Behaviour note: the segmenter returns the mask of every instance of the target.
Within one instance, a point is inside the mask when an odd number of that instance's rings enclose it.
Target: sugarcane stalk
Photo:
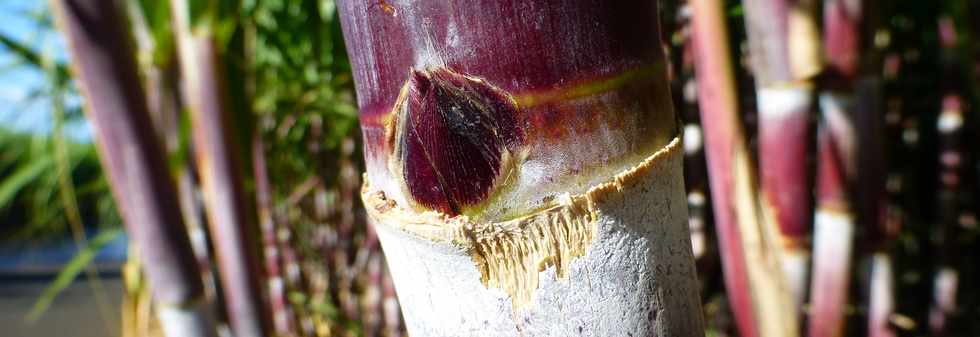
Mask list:
[[[180,214],[175,188],[167,170],[163,147],[158,142],[152,129],[146,102],[141,86],[123,13],[114,1],[62,0],[52,2],[58,25],[65,34],[73,68],[79,81],[79,87],[86,99],[85,113],[96,127],[95,137],[101,160],[108,174],[113,194],[132,239],[139,247],[143,268],[149,281],[159,320],[167,336],[216,336],[212,316],[204,298],[202,285]]]
[[[930,309],[929,316],[929,322],[930,330],[933,336],[943,336],[947,335],[948,324],[949,316],[955,312],[957,305],[956,297],[959,284],[959,274],[957,270],[949,266],[942,266],[936,273],[934,278],[933,293],[933,305]]]
[[[959,61],[956,56],[959,40],[953,18],[947,15],[940,17],[938,30],[943,54],[943,74],[945,87],[936,127],[938,137],[939,189],[937,210],[938,218],[934,245],[938,252],[938,267],[933,280],[932,306],[929,311],[929,326],[932,336],[944,336],[950,333],[948,325],[949,318],[957,309],[957,294],[959,283],[959,273],[953,265],[960,217],[962,213],[963,196],[969,193],[969,188],[964,185],[969,165],[969,154],[964,148],[964,128],[965,120],[963,90],[961,86]]]
[[[233,117],[224,81],[217,42],[213,26],[216,13],[191,13],[192,8],[187,0],[175,0],[170,3],[183,79],[183,87],[191,115],[195,156],[203,191],[210,233],[214,243],[221,287],[231,330],[238,337],[263,337],[268,330],[267,316],[263,311],[263,296],[259,284],[263,274],[259,261],[257,229],[248,214],[239,157],[239,152],[231,122]],[[191,15],[199,15],[208,19],[195,18],[192,23]],[[195,5],[194,10],[207,10]]]
[[[147,100],[147,105],[153,126],[167,153],[168,157],[172,158],[181,154],[180,123],[182,105],[179,95],[179,75],[176,51],[164,41],[156,41],[146,20],[144,10],[139,3],[126,3],[130,27],[138,53],[136,58]],[[203,215],[196,193],[198,187],[194,177],[191,161],[187,158],[177,158],[179,164],[173,169],[182,216],[190,238],[192,247],[204,281],[205,291],[210,301],[214,296],[214,287],[207,238],[203,222]],[[156,57],[157,53],[167,55],[161,60]]]
[[[902,165],[889,165],[886,171],[885,188],[887,202],[884,211],[884,219],[878,225],[867,230],[871,248],[870,263],[867,334],[871,337],[894,337],[896,333],[893,322],[896,313],[895,284],[895,268],[892,255],[894,243],[905,216],[897,202],[903,191]],[[903,109],[899,99],[890,96],[884,108],[884,133],[882,140],[893,140],[885,145],[883,152],[890,162],[896,163],[893,158],[902,158],[901,143],[896,140],[901,140],[903,115]],[[895,53],[889,53],[883,58],[882,67],[884,81],[895,81],[899,76],[901,65],[901,58]]]
[[[810,256],[808,240],[812,218],[812,173],[807,163],[813,140],[810,114],[814,108],[814,79],[821,69],[819,31],[817,21],[817,2],[812,0],[744,0],[745,17],[756,89],[759,115],[758,134],[761,208],[765,226],[781,243],[774,247],[774,254],[779,258],[786,283],[793,297],[798,315],[802,314],[802,305],[805,300]]]
[[[864,265],[869,266],[864,286],[867,290],[867,320],[866,331],[869,336],[891,337],[895,335],[896,309],[894,265],[892,259],[893,247],[899,233],[898,228],[903,219],[894,203],[895,179],[900,179],[891,163],[901,156],[897,153],[895,144],[886,144],[887,139],[897,139],[895,124],[901,119],[897,106],[886,107],[884,96],[884,83],[894,79],[898,70],[897,60],[890,57],[879,49],[887,45],[886,41],[875,39],[875,48],[860,49],[862,66],[870,70],[854,83],[854,103],[850,112],[855,129],[855,144],[854,172],[849,173],[854,180],[847,183],[851,188],[853,210],[861,239],[855,246],[859,248]],[[860,4],[866,11],[859,19],[865,35],[875,31],[882,25],[879,11],[872,10],[878,5],[873,0]],[[862,37],[858,36],[855,48],[859,48]],[[830,73],[831,82],[838,73]],[[892,186],[891,192],[888,187],[890,178]]]
[[[821,94],[821,108],[824,118],[818,130],[817,209],[815,217],[813,276],[810,292],[810,315],[809,336],[840,336],[843,332],[843,318],[846,309],[855,221],[851,203],[847,193],[848,169],[844,166],[849,162],[853,162],[854,129],[844,114],[845,107],[838,105],[845,98],[828,94]]]
[[[255,134],[252,138],[252,144],[251,148],[255,186],[256,204],[261,235],[266,284],[269,297],[270,310],[272,314],[273,331],[280,336],[295,336],[294,320],[289,309],[289,304],[286,297],[286,285],[282,275],[281,267],[285,264],[280,259],[279,241],[277,237],[275,220],[273,216],[272,186],[269,179],[264,143],[260,134]]]
[[[714,58],[708,50],[717,46],[727,46],[727,30],[723,17],[721,5],[712,1],[689,0],[692,11],[692,37],[698,98],[704,132],[711,135],[704,139],[708,172],[710,179],[715,222],[721,255],[727,294],[739,334],[746,337],[760,336],[752,295],[745,254],[741,244],[738,221],[738,211],[747,212],[755,206],[737,208],[732,205],[735,179],[728,177],[725,171],[732,172],[731,167],[745,162],[732,162],[736,153],[745,156],[743,136],[736,118],[737,110],[732,65],[727,52]],[[750,218],[756,217],[751,213]]]
[[[430,336],[654,335],[691,336],[703,334],[682,182],[682,152],[670,99],[655,2],[567,0],[558,2],[424,1],[409,4],[386,1],[338,1],[338,8],[355,79],[367,170],[362,197],[385,252],[410,334]]]
[[[893,337],[896,335],[892,325],[891,319],[896,307],[895,295],[894,267],[891,257],[887,251],[876,251],[871,257],[870,295],[869,297],[868,320],[868,328],[867,332],[869,337]]]
[[[861,227],[866,245],[861,253],[864,259],[870,263],[868,310],[868,336],[893,336],[890,320],[894,312],[894,276],[890,248],[898,233],[893,222],[898,220],[889,218],[887,206],[888,198],[886,191],[887,163],[886,153],[884,116],[881,101],[882,93],[880,81],[874,78],[865,78],[858,82],[856,90],[856,100],[854,108],[854,122],[857,129],[862,130],[857,133],[856,166],[853,196],[856,213],[855,220]]]
[[[361,311],[363,312],[361,321],[365,335],[380,335],[383,330],[383,313],[382,309],[383,293],[382,285],[383,269],[383,258],[379,249],[366,248],[361,250],[365,259],[365,264],[361,272],[361,279],[362,295],[360,299]],[[373,244],[376,248],[377,243]]]
[[[706,233],[708,224],[708,201],[706,183],[705,179],[707,175],[704,168],[703,137],[700,126],[694,123],[690,123],[684,126],[685,162],[685,178],[688,192],[687,197],[689,212],[689,218],[688,222],[691,233],[692,250],[696,259],[700,260],[705,255],[708,248],[708,234]],[[692,177],[697,175],[699,178]]]
[[[385,330],[386,336],[391,337],[400,337],[405,329],[403,320],[396,293],[390,272],[385,268],[383,279],[383,310]]]
[[[811,288],[811,304],[809,334],[816,336],[842,336],[846,325],[846,315],[848,311],[851,268],[855,247],[854,240],[858,230],[862,231],[867,251],[863,252],[871,264],[869,310],[869,334],[889,336],[891,328],[888,324],[894,310],[892,269],[888,248],[897,233],[892,224],[886,223],[885,158],[883,120],[880,104],[881,93],[880,82],[872,77],[853,82],[852,92],[839,91],[823,92],[820,98],[822,118],[818,131],[817,211],[815,216],[814,255],[814,273]]]
[[[290,196],[285,205],[274,208],[275,220],[278,227],[276,233],[277,246],[282,256],[282,276],[288,293],[310,290],[304,287],[304,274],[315,272],[315,270],[305,270],[301,264],[303,260],[296,247],[300,239],[295,236],[295,226],[291,224],[289,211],[295,208],[295,196]],[[290,315],[294,316],[294,328],[299,336],[313,336],[315,332],[312,322],[304,307],[293,305],[290,309]],[[319,182],[315,175],[305,183],[300,185],[300,189],[313,187],[310,182]]]
[[[780,243],[775,235],[763,225],[757,202],[758,188],[754,179],[755,171],[739,119],[732,63],[727,50],[728,36],[721,4],[715,1],[691,0],[693,17],[693,36],[698,98],[700,106],[715,222],[722,259],[726,288],[739,333],[743,336],[797,336],[797,326],[792,294],[786,286],[775,250]]]
[[[852,200],[852,183],[856,177],[857,135],[853,119],[855,99],[853,91],[855,80],[858,76],[861,8],[859,3],[841,0],[831,0],[824,3],[824,27],[823,44],[827,67],[822,91],[819,98],[821,117],[818,129],[816,193],[816,203],[813,273],[810,291],[809,335],[815,337],[834,337],[843,335],[847,304],[857,207]]]
[[[669,37],[676,49],[671,52],[673,66],[672,75],[674,104],[685,122],[683,136],[685,157],[684,162],[684,175],[689,211],[689,226],[691,233],[692,248],[700,270],[710,245],[708,231],[710,212],[708,202],[708,187],[702,129],[700,124],[694,73],[693,56],[690,38],[690,13],[688,4],[680,3],[677,7],[673,33]]]

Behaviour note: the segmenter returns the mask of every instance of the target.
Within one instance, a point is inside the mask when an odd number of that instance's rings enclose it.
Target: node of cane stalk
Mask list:
[[[627,165],[610,172],[611,180],[599,179],[580,190],[555,194],[541,205],[506,217],[487,216],[485,211],[496,205],[517,183],[520,167],[528,159],[527,131],[531,122],[521,109],[529,109],[546,101],[579,98],[616,89],[635,82],[639,75],[659,68],[646,67],[604,80],[546,93],[509,93],[477,76],[462,73],[443,67],[410,70],[390,113],[382,119],[387,160],[386,168],[399,186],[401,198],[370,188],[371,181],[366,178],[362,195],[370,217],[379,225],[399,229],[430,241],[448,243],[469,253],[485,287],[499,289],[508,294],[515,312],[533,303],[533,294],[539,285],[539,274],[552,266],[559,279],[568,278],[572,261],[586,254],[598,234],[599,204],[624,197],[626,190],[668,162],[662,159],[680,151],[680,138],[670,137],[667,143],[653,148],[655,154],[643,151],[622,161],[640,164]]]
[[[480,273],[482,283],[489,288],[500,289],[509,295],[514,311],[528,307],[533,301],[534,291],[538,288],[540,273],[550,267],[554,267],[558,278],[563,279],[569,276],[574,259],[585,255],[598,234],[598,223],[601,213],[599,205],[625,197],[626,191],[641,183],[645,177],[660,174],[669,167],[670,158],[682,151],[679,137],[675,137],[669,144],[636,164],[579,194],[563,193],[547,208],[514,219],[496,222],[475,220],[465,215],[452,216],[445,213],[434,211],[419,212],[400,205],[381,191],[372,191],[367,179],[361,193],[369,216],[380,224],[402,230],[427,240],[449,243],[468,252]]]
[[[512,159],[523,141],[523,133],[518,124],[518,106],[509,94],[475,77],[463,75],[443,67],[435,67],[421,70],[412,70],[393,109],[393,114],[386,126],[386,139],[393,152],[389,157],[389,170],[401,178],[402,186],[411,203],[418,208],[437,211],[450,215],[474,213],[511,174],[515,166]]]

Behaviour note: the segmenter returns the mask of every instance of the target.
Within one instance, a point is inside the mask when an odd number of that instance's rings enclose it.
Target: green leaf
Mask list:
[[[29,322],[35,322],[50,306],[53,301],[66,287],[72,283],[75,279],[96,256],[99,251],[106,245],[120,236],[124,231],[120,228],[110,228],[102,231],[90,240],[87,246],[76,254],[62,269],[54,280],[46,287],[25,318]]]
[[[730,8],[728,12],[728,16],[731,17],[735,18],[740,17],[744,15],[744,9],[742,5],[738,4]]]
[[[40,68],[42,63],[41,56],[32,49],[10,37],[4,34],[0,33],[0,43],[10,51],[21,59],[22,61]]]
[[[10,51],[14,55],[18,57],[23,62],[42,70],[44,68],[42,56],[36,51],[24,44],[0,32],[0,44]],[[69,72],[67,66],[64,64],[60,63],[55,65],[57,73],[57,80],[61,83],[66,82],[69,78]]]
[[[43,175],[49,172],[53,166],[54,162],[54,158],[48,154],[44,154],[31,160],[21,165],[14,173],[0,181],[0,208],[3,208],[13,201],[19,191],[29,184],[33,182]]]
[[[146,0],[131,2],[130,14],[131,29],[138,42],[140,38],[148,38],[150,46],[144,46],[142,42],[138,43],[140,53],[147,53],[150,57],[150,63],[157,65],[165,65],[172,62],[174,45],[172,27],[170,20],[170,10],[168,1]],[[152,47],[152,50],[141,50],[148,47]]]

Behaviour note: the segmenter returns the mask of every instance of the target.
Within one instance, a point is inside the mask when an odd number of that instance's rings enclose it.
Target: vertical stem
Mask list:
[[[859,24],[861,9],[857,1],[831,0],[824,3],[824,49],[828,64],[826,79],[823,84],[828,90],[822,92],[819,99],[822,114],[818,130],[818,149],[816,187],[817,209],[815,219],[813,278],[811,284],[811,308],[808,331],[811,337],[835,337],[843,335],[847,302],[856,215],[856,206],[852,199],[852,182],[855,178],[858,141],[854,121],[854,81],[858,73],[860,31]]]
[[[386,336],[393,337],[400,337],[404,330],[401,312],[390,272],[389,273],[386,267],[383,279],[383,307]]]
[[[817,2],[813,0],[743,0],[757,94],[759,117],[759,140],[760,202],[765,228],[781,241],[773,248],[780,261],[787,286],[795,301],[795,307],[799,316],[805,298],[810,254],[807,239],[811,227],[812,213],[811,174],[807,159],[813,142],[810,118],[813,107],[813,80],[820,70],[820,41],[817,20]]]
[[[704,137],[699,116],[693,60],[689,8],[689,3],[680,3],[676,13],[674,35],[679,34],[680,39],[675,46],[677,50],[673,52],[673,88],[674,102],[681,115],[683,120],[687,122],[684,126],[684,146],[685,154],[684,171],[689,213],[689,225],[691,233],[692,249],[700,267],[707,264],[703,258],[713,245],[709,242],[709,236],[707,232],[710,222],[708,183],[704,149]],[[702,283],[707,281],[702,279]]]
[[[933,243],[938,255],[938,267],[933,280],[933,299],[929,314],[929,326],[932,336],[944,336],[949,333],[948,316],[956,310],[957,289],[959,281],[959,272],[954,268],[959,224],[960,218],[963,214],[963,205],[972,205],[964,196],[969,195],[970,187],[964,185],[968,182],[969,168],[971,163],[969,153],[964,148],[964,126],[966,117],[964,111],[963,84],[957,52],[958,42],[957,31],[952,17],[945,15],[939,19],[939,35],[943,53],[943,61],[942,68],[945,87],[936,126],[938,137],[939,189],[937,211],[938,216]]]
[[[704,127],[706,152],[712,199],[724,269],[726,286],[741,336],[796,336],[797,330],[792,299],[785,287],[777,260],[773,255],[776,238],[761,223],[756,204],[758,192],[753,178],[755,174],[739,119],[733,70],[728,51],[728,34],[720,1],[692,0],[694,51],[701,119]]]
[[[338,219],[336,230],[339,238],[354,238],[355,222],[355,202],[360,183],[359,175],[352,161],[354,153],[354,140],[350,137],[345,137],[341,142],[339,152],[336,189],[337,195],[334,210]],[[351,265],[351,260],[356,260],[358,253],[352,250],[355,246],[351,240],[340,239],[335,250],[335,262],[341,272],[339,276],[341,291],[338,296],[342,308],[347,311],[346,318],[353,321],[365,320],[358,305],[361,300],[357,295],[354,282],[358,269]],[[363,240],[361,245],[356,246],[358,249],[365,248]]]
[[[66,35],[74,69],[78,75],[80,88],[86,99],[86,112],[98,131],[96,138],[101,160],[108,173],[112,190],[132,238],[139,246],[141,258],[157,305],[159,318],[167,336],[215,336],[215,331],[209,310],[203,304],[203,289],[175,197],[176,193],[168,172],[163,149],[154,136],[136,67],[121,11],[116,2],[87,0],[52,1],[59,26]]]
[[[294,329],[292,325],[293,319],[290,314],[286,294],[285,284],[281,270],[282,263],[278,246],[278,241],[276,237],[276,224],[273,216],[272,193],[272,187],[269,179],[266,160],[264,143],[260,134],[256,133],[252,139],[252,154],[255,182],[255,189],[257,210],[262,240],[264,262],[268,289],[273,317],[273,327],[275,332],[282,336],[290,336],[294,334]]]
[[[904,219],[898,200],[903,192],[903,165],[893,160],[894,165],[889,165],[885,176],[887,205],[885,206],[884,217],[878,228],[868,232],[873,250],[870,259],[871,266],[869,287],[867,332],[869,337],[895,337],[895,331],[891,321],[896,309],[894,264],[890,255],[894,240]],[[887,158],[902,158],[901,140],[903,115],[901,100],[895,97],[888,97],[884,110],[884,132],[882,139],[891,141],[886,144],[883,152]],[[883,57],[882,68],[883,80],[893,83],[898,76],[901,65],[900,56],[896,53],[890,53]]]
[[[363,282],[359,285],[362,290],[361,295],[362,326],[366,335],[380,335],[384,328],[383,324],[384,314],[382,309],[383,295],[384,260],[381,252],[376,233],[368,227],[364,234],[364,239],[359,246],[356,260],[361,264],[358,273],[362,275],[358,278]]]
[[[139,3],[127,3],[128,14],[131,29],[138,52],[137,61],[142,76],[147,105],[153,126],[169,157],[173,158],[181,153],[180,124],[182,105],[179,96],[179,73],[176,50],[165,42],[155,40],[145,16],[144,10]],[[179,163],[174,172],[181,211],[204,282],[206,293],[211,301],[215,289],[211,270],[207,239],[203,222],[203,214],[196,194],[197,186],[193,173],[193,169],[190,158],[176,158]],[[156,58],[156,54],[165,54],[161,61]]]
[[[185,90],[191,112],[195,155],[202,183],[211,236],[214,240],[220,280],[231,327],[237,337],[254,337],[263,336],[267,330],[267,318],[262,309],[262,293],[259,282],[263,274],[258,260],[256,229],[248,213],[239,158],[239,148],[231,123],[232,115],[224,81],[214,29],[207,26],[211,21],[205,20],[201,23],[192,22],[188,0],[176,0],[171,3]]]
[[[693,262],[682,184],[679,130],[670,100],[662,45],[659,40],[658,7],[654,1],[471,1],[366,2],[350,0],[337,3],[352,64],[364,140],[367,173],[362,195],[389,262],[409,332],[418,335],[465,335],[467,331],[493,331],[500,335],[703,335]],[[616,204],[589,198],[589,219],[565,208],[576,207],[576,196],[601,190],[616,175]],[[685,272],[657,273],[665,259]],[[646,199],[660,181],[676,184]],[[652,163],[671,166],[632,175]],[[648,238],[650,223],[667,232]],[[554,264],[556,273],[542,272],[542,267]],[[567,267],[588,269],[587,276]],[[642,182],[626,183],[634,177],[644,177]],[[666,159],[644,159],[655,153]],[[610,295],[624,290],[630,295]]]
[[[852,155],[849,142],[845,145],[843,139],[851,140],[850,135],[853,131],[844,119],[842,107],[834,105],[839,97],[824,97],[822,102],[824,116],[833,115],[833,121],[821,124],[818,130],[818,161],[817,190],[818,200],[815,221],[814,248],[814,265],[813,280],[811,284],[811,303],[809,336],[841,336],[848,289],[852,244],[854,232],[854,220],[849,201],[846,195],[844,158]]]
[[[52,134],[59,189],[59,195],[72,236],[79,252],[86,247],[89,241],[85,232],[84,224],[78,207],[74,183],[72,179],[72,169],[71,158],[65,134],[63,129],[65,117],[64,104],[64,87],[55,77],[56,72],[50,59],[45,58],[45,69],[51,78],[52,87],[50,93],[52,100],[51,110],[54,123]],[[94,263],[89,263],[85,269],[87,282],[91,290],[100,314],[100,321],[105,327],[107,332],[112,330],[110,323],[114,315],[106,296],[106,292],[103,286]]]
[[[871,260],[871,274],[869,304],[868,330],[867,332],[869,337],[895,337],[895,332],[891,326],[890,320],[895,308],[895,302],[894,267],[890,256],[887,252],[880,251],[873,253]]]
[[[733,174],[734,154],[746,155],[741,127],[736,119],[737,109],[732,66],[727,48],[718,51],[713,48],[728,45],[728,36],[720,2],[708,0],[691,0],[692,18],[692,35],[699,101],[705,133],[705,145],[715,218],[723,264],[726,287],[739,332],[742,337],[760,337],[752,296],[751,285],[748,273],[738,225],[737,208],[733,205],[734,197],[733,179],[727,175]]]
[[[870,282],[865,285],[869,288],[868,309],[868,335],[887,337],[894,334],[888,321],[894,311],[894,281],[893,268],[889,249],[897,232],[893,229],[896,219],[889,219],[888,210],[888,195],[886,189],[886,181],[888,176],[885,139],[886,135],[882,88],[881,82],[875,78],[865,78],[858,83],[854,116],[856,129],[861,130],[856,136],[858,146],[855,159],[857,168],[854,185],[854,207],[857,212],[855,220],[861,227],[865,242],[862,257],[871,264]]]
[[[275,208],[275,220],[278,227],[276,233],[277,246],[282,255],[282,268],[281,272],[285,287],[289,292],[298,291],[308,291],[304,284],[304,276],[308,274],[302,267],[303,256],[300,255],[295,246],[300,239],[295,238],[296,229],[291,224],[289,210],[294,209],[295,204],[287,199],[286,204]],[[294,315],[293,327],[300,336],[309,336],[314,334],[314,328],[310,316],[302,306],[291,306],[289,315]],[[319,181],[316,176],[312,176],[308,181]]]

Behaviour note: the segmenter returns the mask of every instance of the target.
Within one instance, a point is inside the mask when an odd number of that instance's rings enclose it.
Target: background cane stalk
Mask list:
[[[257,231],[245,200],[240,157],[243,147],[238,145],[235,132],[231,127],[233,118],[245,115],[232,112],[219,55],[219,42],[214,30],[221,13],[215,2],[207,6],[191,5],[190,1],[176,0],[170,3],[182,71],[184,88],[191,114],[196,163],[201,178],[211,235],[214,242],[220,283],[231,330],[239,337],[262,337],[268,330],[268,317],[263,310],[263,299],[258,277],[243,277],[247,275],[262,275],[258,249]]]
[[[51,2],[57,13],[57,22],[66,34],[75,72],[80,80],[80,86],[87,99],[87,113],[100,130],[97,140],[100,156],[108,172],[113,192],[133,239],[139,247],[144,269],[151,285],[158,316],[167,336],[212,336],[216,333],[196,267],[175,196],[175,189],[166,168],[163,148],[154,136],[139,79],[132,47],[126,34],[122,10],[114,2],[65,0]]]
[[[761,213],[765,228],[779,243],[773,245],[773,253],[780,261],[785,282],[795,302],[797,317],[801,317],[809,276],[809,237],[812,220],[812,170],[808,162],[814,141],[811,122],[814,109],[814,80],[821,71],[818,1],[746,0],[744,6],[752,69],[756,85],[756,94],[759,118],[758,133]]]
[[[765,226],[757,204],[758,187],[755,182],[755,168],[747,147],[739,116],[732,62],[725,47],[719,50],[719,46],[727,47],[728,34],[720,2],[695,0],[690,2],[692,9],[692,28],[701,119],[704,128],[706,153],[714,213],[725,277],[725,282],[740,336],[796,336],[798,330],[792,294],[783,275],[778,252],[780,241],[775,228]]]
[[[857,178],[859,138],[854,120],[857,114],[855,107],[861,98],[854,95],[859,68],[861,35],[860,25],[862,17],[861,4],[853,1],[831,0],[823,2],[824,26],[823,41],[827,67],[819,100],[821,115],[817,137],[816,214],[814,220],[814,264],[810,292],[811,306],[808,331],[810,336],[819,337],[841,336],[844,332],[850,282],[852,253],[859,205],[853,200],[854,182]]]

